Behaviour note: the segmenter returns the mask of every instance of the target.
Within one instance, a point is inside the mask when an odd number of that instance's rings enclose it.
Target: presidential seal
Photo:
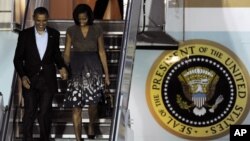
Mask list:
[[[215,42],[204,40],[190,40],[181,44],[178,50],[170,52],[165,52],[157,59],[152,67],[148,76],[146,88],[146,94],[148,105],[153,116],[162,127],[168,131],[180,137],[191,139],[213,139],[218,138],[229,133],[230,125],[239,124],[242,122],[248,113],[249,109],[249,75],[239,58],[231,51],[225,47]]]

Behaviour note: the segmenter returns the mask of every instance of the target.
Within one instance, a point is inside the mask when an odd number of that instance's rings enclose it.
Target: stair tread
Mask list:
[[[57,136],[53,134],[51,134],[51,140],[54,141],[75,141],[75,135],[73,134],[68,135],[66,134],[60,137]],[[87,135],[82,135],[82,138],[84,138],[84,141],[108,141],[109,139],[109,135],[97,135],[95,139],[89,139],[88,140]],[[34,134],[33,138],[35,139],[32,141],[40,141],[39,139],[39,135]],[[18,136],[20,137],[16,137],[13,141],[22,141],[22,137],[24,136]]]
[[[62,136],[53,134],[51,134],[51,139],[60,140],[64,141],[68,139],[69,140],[74,139],[73,141],[75,141],[75,136],[74,134],[63,134]],[[102,140],[100,141],[109,140],[109,135],[96,135],[96,139],[91,139],[95,141]],[[39,136],[40,138],[39,134],[33,134],[33,136],[34,140],[32,141],[39,140]],[[16,137],[15,141],[16,140],[20,139],[20,141],[23,137],[23,135],[19,135],[21,136]],[[81,138],[87,139],[87,135],[85,134],[81,136],[83,137]],[[91,140],[90,138],[89,140]]]
[[[61,136],[66,134],[69,135],[74,134],[74,129],[73,125],[69,126],[70,125],[58,125],[56,126],[52,126],[51,129],[51,135],[57,136]],[[110,129],[110,125],[106,125],[108,126],[97,126],[95,127],[95,131],[96,135],[109,135]],[[23,131],[22,126],[22,124],[19,124],[19,128],[16,128],[16,131],[18,131],[18,134],[16,134],[16,137],[18,137],[22,136]],[[40,131],[39,133],[39,128],[38,124],[34,124],[33,130],[33,134],[35,135],[39,135]],[[83,124],[82,127],[82,134],[85,135],[86,135],[87,127],[88,125],[87,124]]]

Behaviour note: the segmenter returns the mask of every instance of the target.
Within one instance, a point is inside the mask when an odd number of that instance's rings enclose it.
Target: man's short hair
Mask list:
[[[37,7],[34,11],[33,16],[37,15],[38,14],[43,14],[47,16],[48,18],[49,16],[48,10],[44,7]]]

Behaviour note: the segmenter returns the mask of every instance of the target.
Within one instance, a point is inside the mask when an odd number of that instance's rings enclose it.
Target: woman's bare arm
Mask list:
[[[106,85],[110,85],[110,82],[108,69],[107,58],[104,46],[104,41],[103,36],[102,34],[99,38],[98,36],[98,44],[99,54],[101,61],[104,71],[105,75],[105,83]]]
[[[66,34],[65,48],[64,53],[64,60],[67,65],[69,65],[70,61],[70,51],[72,43],[71,42],[71,38],[69,34]]]

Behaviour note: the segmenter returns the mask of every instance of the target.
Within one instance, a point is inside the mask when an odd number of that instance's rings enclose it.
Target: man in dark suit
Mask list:
[[[64,61],[61,55],[59,47],[59,40],[60,34],[58,31],[47,26],[47,23],[49,15],[47,9],[43,7],[39,7],[34,10],[33,18],[35,26],[23,30],[19,34],[17,45],[14,58],[14,65],[16,70],[22,81],[23,90],[24,106],[23,127],[24,137],[24,141],[31,141],[33,132],[33,123],[37,115],[40,128],[40,141],[49,141],[50,134],[52,102],[53,97],[57,90],[56,65],[63,80],[67,80],[67,73]]]

